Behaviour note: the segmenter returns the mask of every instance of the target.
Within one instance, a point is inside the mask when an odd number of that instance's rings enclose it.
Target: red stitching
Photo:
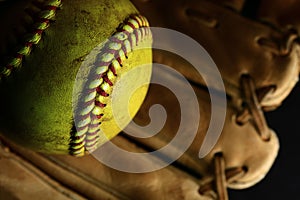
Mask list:
[[[101,115],[96,115],[97,118],[100,119],[102,118],[104,114],[99,114]],[[100,123],[101,123],[101,122],[100,121]]]
[[[102,96],[107,97],[110,95],[108,94],[103,90],[99,87],[96,89],[98,94]]]
[[[14,69],[20,67],[18,66],[22,65],[23,59],[24,56],[28,56],[29,55],[34,44],[36,45],[40,39],[40,38],[35,41],[30,41],[33,40],[35,34],[38,34],[41,38],[42,33],[49,27],[47,26],[44,26],[45,29],[34,29],[30,32],[34,34],[30,38],[24,39],[26,40],[23,45],[23,46],[20,51],[18,52],[13,56],[11,56],[11,60],[5,65],[1,67],[3,71],[0,71],[0,80],[5,77],[8,77]],[[61,5],[61,1],[54,1],[56,2],[49,1],[44,7],[37,15],[38,20],[35,20],[35,23],[39,22],[40,23],[46,23],[46,25],[50,24],[50,20],[54,17],[56,13],[55,13],[51,16],[45,16],[50,18],[45,18],[42,14],[44,13],[43,12],[51,10],[52,11],[56,11]],[[22,49],[27,48],[26,47],[31,49],[24,54],[18,53],[23,50]],[[35,18],[36,13],[31,13],[27,10],[29,15]],[[20,60],[22,62],[18,62],[14,63],[14,59]],[[33,3],[39,3],[35,1],[34,1]],[[50,5],[54,4],[58,6]]]
[[[97,106],[101,108],[107,107],[106,106],[106,104],[104,104],[98,101],[96,101],[95,104]],[[103,115],[102,114],[102,116],[103,116]]]
[[[112,64],[111,65],[110,63],[109,68],[112,72],[114,75],[115,76],[117,76],[116,70]]]
[[[58,7],[54,6],[46,6],[46,8],[45,6],[46,10],[51,10],[56,11]]]
[[[111,86],[113,86],[113,84],[111,80],[107,77],[107,74],[103,76],[103,80]]]
[[[105,83],[107,83],[110,87],[114,85],[114,81],[109,79],[108,73],[111,73],[115,76],[117,76],[117,70],[113,64],[113,60],[116,60],[121,68],[124,54],[126,60],[128,51],[132,51],[133,47],[133,44],[137,45],[146,35],[151,35],[151,32],[149,30],[145,30],[137,31],[137,29],[149,26],[148,22],[143,16],[139,15],[132,15],[122,23],[117,29],[117,30],[104,48],[105,53],[103,55],[106,62],[100,61],[96,66],[107,66],[107,71],[103,73],[97,75],[91,74],[93,78],[92,81],[97,80],[101,80]],[[88,129],[86,133],[87,136],[91,136],[92,139],[85,138],[85,145],[81,149],[74,151],[72,147],[76,141],[70,141],[70,154],[75,155],[82,155],[85,151],[89,151],[94,150],[97,146],[100,137],[95,136],[100,130],[99,124],[101,124],[101,120],[104,115],[103,114],[96,114],[91,111],[90,114],[86,115],[83,117],[76,117],[85,124],[85,120],[89,119],[90,123],[77,131],[85,131],[88,126]],[[87,91],[86,96],[96,91],[96,98],[100,97],[104,98],[110,95],[103,89],[101,84],[95,88],[90,89],[89,83],[87,83]],[[88,102],[83,103],[82,107],[85,109],[94,101],[94,109],[101,109],[106,107],[106,104],[95,99]],[[112,47],[112,50],[109,45],[114,43],[121,44],[121,48],[117,50]],[[110,59],[109,54],[113,54],[114,58],[109,62],[106,61]],[[124,41],[129,43],[130,47],[126,47]],[[135,41],[132,41],[134,38],[135,35]],[[134,27],[138,25],[138,27]],[[124,27],[127,26],[127,28]],[[96,128],[99,127],[99,129]]]

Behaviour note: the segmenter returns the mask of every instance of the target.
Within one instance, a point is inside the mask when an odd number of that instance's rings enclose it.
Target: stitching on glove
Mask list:
[[[242,75],[241,78],[242,95],[244,96],[244,108],[243,112],[238,114],[236,118],[236,120],[237,124],[242,125],[252,119],[252,120],[257,131],[263,141],[269,141],[271,136],[269,129],[259,102],[257,96],[253,79],[248,75]]]
[[[242,177],[247,173],[248,169],[246,166],[232,168],[230,169],[225,169],[225,160],[222,153],[220,152],[219,152],[214,155],[214,166],[215,168],[214,177],[207,182],[201,185],[198,191],[200,195],[209,196],[210,196],[214,199],[224,200],[228,200],[227,185],[228,183],[232,183],[236,181],[241,177]],[[216,189],[217,194],[217,198],[211,191],[215,191]]]
[[[298,33],[296,29],[291,28],[284,32],[283,34],[283,38],[279,40],[274,38],[260,37],[258,38],[256,42],[261,46],[267,50],[273,53],[278,56],[285,56],[289,55],[293,48],[293,45],[297,40],[299,38]]]

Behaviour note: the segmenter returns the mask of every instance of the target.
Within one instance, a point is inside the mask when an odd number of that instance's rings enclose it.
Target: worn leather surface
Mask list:
[[[155,0],[149,1],[131,0],[137,7],[149,20],[152,26],[164,27],[180,31],[196,40],[211,56],[221,72],[225,85],[228,94],[237,99],[241,98],[240,89],[240,79],[241,75],[246,74],[250,75],[255,81],[256,88],[258,93],[263,93],[266,88],[273,87],[274,89],[261,100],[262,107],[269,107],[273,108],[279,106],[293,88],[298,79],[299,71],[299,44],[296,40],[297,34],[287,25],[297,26],[297,17],[293,17],[298,12],[294,11],[292,15],[288,14],[288,9],[294,9],[294,3],[287,3],[284,10],[279,11],[281,3],[278,3],[269,8],[269,1],[262,1],[261,6],[254,10],[250,10],[251,17],[247,16],[245,11],[240,8],[244,6],[244,1],[201,1],[193,0],[172,2]],[[188,66],[176,65],[175,63],[174,67],[191,79],[202,84],[206,85],[203,79]],[[268,25],[261,23],[260,16],[275,24]],[[280,23],[287,23],[274,29],[274,26]]]
[[[93,199],[135,199],[139,198],[148,199],[214,199],[218,196],[214,193],[214,182],[215,178],[213,161],[215,153],[222,153],[225,159],[225,169],[228,175],[237,168],[241,168],[245,170],[242,174],[232,179],[227,183],[229,187],[242,189],[250,186],[258,182],[267,174],[277,155],[278,147],[277,137],[273,134],[268,142],[261,140],[252,124],[248,123],[242,126],[237,125],[234,119],[236,111],[229,100],[228,104],[225,125],[221,135],[212,151],[205,157],[200,159],[198,154],[207,130],[211,113],[209,95],[205,90],[194,87],[199,103],[200,115],[199,128],[196,136],[188,150],[175,162],[165,168],[152,172],[139,174],[123,172],[108,167],[97,160],[91,155],[80,158],[42,154],[36,153],[17,146],[11,142],[6,143],[17,155],[41,170],[44,175],[49,177],[57,184],[61,184],[70,189],[67,197],[73,199],[72,195],[79,195],[84,198]],[[117,145],[123,149],[139,153],[156,150],[168,144],[172,138],[176,136],[176,124],[180,123],[179,103],[174,100],[174,94],[160,86],[152,85],[143,106],[134,120],[139,124],[145,124],[149,123],[148,112],[149,106],[158,103],[165,106],[168,118],[166,123],[160,132],[151,138],[143,139],[132,137],[124,132],[112,140]],[[138,165],[142,168],[147,162],[136,162],[130,157],[122,157],[117,161],[121,164],[129,159],[131,165]],[[29,170],[32,176],[24,179],[24,185],[33,178],[37,183],[32,184],[45,185],[46,183]],[[62,199],[66,198],[66,194],[61,192],[60,186],[54,190],[48,187],[47,192],[57,195]],[[10,191],[7,187],[12,186],[16,189],[23,186],[14,184],[14,180],[7,185],[2,179],[3,191]],[[10,168],[4,168],[3,174],[19,174],[24,172],[17,173],[20,169]],[[174,76],[169,77],[181,88],[181,80]],[[14,154],[8,152],[0,157],[10,159]],[[104,156],[115,158],[114,152],[106,152]],[[197,191],[209,187],[203,195]],[[193,119],[191,112],[190,125],[197,123]],[[34,196],[39,194],[35,191],[30,190]],[[159,75],[164,75],[164,71],[159,71]],[[164,156],[168,156],[173,152],[167,152]],[[25,198],[29,191],[24,191]],[[0,165],[5,165],[5,161]],[[16,173],[11,172],[16,170]]]
[[[132,0],[139,10],[146,15],[152,26],[170,28],[186,34],[194,39],[206,49],[216,63],[224,81],[227,94],[230,98],[229,105],[237,110],[228,109],[225,125],[220,139],[212,152],[227,152],[228,157],[227,167],[241,163],[246,167],[248,162],[252,165],[248,170],[253,173],[232,184],[228,183],[229,187],[239,189],[248,187],[260,181],[268,171],[278,150],[278,139],[272,130],[271,138],[268,142],[259,140],[250,124],[239,126],[234,121],[236,114],[243,106],[244,98],[241,80],[241,76],[247,74],[253,79],[260,106],[264,111],[275,109],[283,102],[298,81],[299,73],[299,15],[296,10],[298,3],[289,0],[282,8],[281,2],[260,1],[254,2],[238,0],[215,1],[158,1],[154,0],[150,1]],[[195,83],[218,89],[216,85],[208,85],[190,64],[181,59],[167,52],[154,52],[155,61],[166,64],[173,67]],[[201,170],[207,165],[201,161]],[[264,161],[269,164],[257,164]],[[205,160],[211,158],[210,154]],[[205,127],[205,123],[200,126]],[[259,146],[259,149],[254,149]]]
[[[300,17],[299,13],[300,5],[299,1],[288,0],[283,4],[282,5],[282,1],[277,0],[273,1],[267,0],[262,0],[261,3],[258,8],[257,17],[258,18],[269,23],[273,24],[277,27],[282,28],[280,29],[291,28],[296,29],[296,30],[299,34],[300,28]]]
[[[91,155],[80,158],[68,156],[44,155],[10,144],[10,151],[5,145],[1,146],[0,157],[1,170],[0,183],[0,197],[4,199],[39,199],[43,196],[43,199],[97,199],[101,200],[106,199],[171,199],[192,199],[207,200],[212,198],[199,195],[198,190],[199,186],[197,180],[188,174],[172,166],[150,173],[138,174],[122,172],[112,169],[102,164]],[[113,141],[128,150],[140,152],[144,151],[133,143],[118,135]],[[27,165],[33,166],[39,169],[35,170],[27,168]]]
[[[210,120],[219,120],[215,118],[211,119],[211,107],[214,106],[221,112],[221,105],[212,105],[210,101],[210,94],[206,91],[196,86],[193,87],[198,98],[200,115],[199,128],[196,136],[191,145],[182,157],[177,161],[182,165],[187,167],[203,177],[214,177],[213,167],[213,158],[216,153],[222,153],[225,159],[226,165],[226,169],[232,169],[238,167],[244,167],[247,171],[243,176],[231,183],[227,186],[238,189],[243,189],[252,186],[261,180],[268,172],[277,156],[279,146],[279,142],[277,137],[273,130],[269,129],[271,133],[271,137],[267,142],[261,139],[252,123],[249,122],[243,125],[237,124],[235,120],[238,111],[231,100],[227,100],[226,115],[224,125],[221,134],[212,150],[203,158],[199,158],[199,153],[200,149],[203,144],[204,137],[206,136]],[[166,145],[178,134],[177,130],[180,123],[180,114],[179,106],[184,106],[178,104],[173,94],[159,86],[151,85],[148,95],[141,109],[135,118],[135,121],[145,125],[147,123],[149,107],[154,104],[159,104],[166,108],[169,119],[159,133],[154,137],[143,139],[134,138],[135,140],[145,145],[154,149],[160,148]],[[191,127],[196,123],[193,119],[194,113],[190,113],[190,119],[186,125],[187,127]],[[179,91],[182,91],[179,78],[173,77],[173,81],[177,84]],[[164,71],[161,70],[160,76],[164,76]],[[183,91],[182,95],[186,94]],[[155,74],[153,76],[159,76]]]

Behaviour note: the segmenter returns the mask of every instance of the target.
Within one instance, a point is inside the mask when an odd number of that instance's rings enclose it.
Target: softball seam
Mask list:
[[[118,70],[122,67],[122,62],[127,59],[127,54],[132,52],[133,48],[146,39],[152,41],[152,38],[148,22],[146,18],[137,14],[135,14],[128,17],[117,29],[117,30],[106,43],[103,49],[99,56],[100,61],[91,72],[90,77],[93,77],[86,82],[85,86],[84,86],[86,93],[82,95],[79,108],[82,108],[76,112],[77,117],[78,117],[76,126],[77,130],[71,133],[69,148],[69,152],[71,155],[80,156],[84,155],[86,151],[91,152],[97,148],[99,143],[103,143],[99,136],[101,120],[103,116],[103,110],[106,106],[107,97],[112,93],[113,85],[115,84],[115,80],[118,74]]]
[[[0,69],[3,68],[0,72],[0,81],[5,77],[7,77],[11,75],[12,71],[21,67],[24,59],[24,57],[29,56],[31,52],[33,47],[39,43],[41,41],[42,35],[47,28],[49,28],[51,20],[53,20],[56,15],[57,10],[61,8],[62,4],[61,0],[51,0],[46,3],[44,8],[37,14],[38,18],[33,25],[33,30],[24,37],[24,41],[25,41],[19,48],[15,54],[15,55],[11,57],[11,58],[6,65],[5,65],[1,67],[0,65]]]

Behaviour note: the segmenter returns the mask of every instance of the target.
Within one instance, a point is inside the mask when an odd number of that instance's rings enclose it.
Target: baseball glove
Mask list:
[[[216,1],[179,1],[171,3],[167,1],[143,1],[133,0],[138,9],[145,14],[153,26],[170,28],[186,34],[194,39],[208,51],[218,68],[224,82],[227,99],[227,114],[222,134],[215,146],[208,156],[200,161],[202,170],[185,161],[184,165],[193,168],[205,175],[209,174],[209,170],[213,169],[213,155],[222,155],[225,163],[223,168],[229,170],[239,166],[244,169],[245,174],[233,181],[229,179],[222,184],[217,181],[216,188],[219,192],[219,198],[225,199],[224,189],[220,191],[221,185],[237,189],[246,188],[260,181],[269,170],[276,156],[279,144],[273,130],[268,127],[264,116],[264,112],[276,109],[291,92],[298,80],[299,74],[299,15],[295,10],[300,6],[294,2],[284,6],[278,1],[274,4],[267,1]],[[223,89],[217,84],[213,84],[218,79],[211,74],[205,72],[199,75],[193,66],[179,56],[175,56],[166,51],[154,51],[154,61],[171,66],[183,74],[188,80],[199,88],[206,89],[212,88],[219,92]],[[200,162],[195,158],[196,152],[190,154],[187,150],[186,155],[193,155],[195,162]],[[243,135],[248,132],[247,127],[252,131],[251,135]],[[223,178],[217,178],[220,174],[216,172],[216,181]],[[257,142],[249,141],[254,138],[258,138]],[[207,170],[203,172],[203,166],[208,166]],[[210,116],[205,116],[208,120]],[[270,3],[274,5],[269,7]]]

